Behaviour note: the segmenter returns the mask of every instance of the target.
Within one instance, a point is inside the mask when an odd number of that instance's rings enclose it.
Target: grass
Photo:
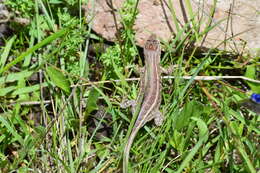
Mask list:
[[[30,18],[30,24],[15,32],[11,37],[7,38],[5,44],[0,51],[0,167],[2,172],[121,172],[122,166],[122,154],[131,120],[130,110],[121,109],[119,105],[122,100],[136,98],[138,94],[138,81],[127,79],[136,77],[134,71],[136,65],[142,65],[142,53],[134,41],[133,23],[138,12],[136,8],[138,1],[126,1],[124,7],[119,10],[123,26],[120,37],[115,43],[109,43],[109,47],[102,51],[105,41],[91,30],[92,21],[86,21],[81,10],[84,1],[65,0],[39,1],[6,1],[6,5],[12,10],[20,11],[20,16]],[[189,22],[181,27],[178,23],[172,4],[170,4],[172,17],[176,25],[177,32],[170,43],[163,42],[164,51],[161,60],[161,66],[178,65],[172,75],[175,79],[163,79],[162,86],[162,104],[160,108],[166,118],[162,127],[155,127],[153,123],[148,123],[138,134],[133,144],[130,155],[130,172],[256,172],[260,169],[259,137],[260,133],[259,126],[260,118],[252,111],[240,108],[237,103],[242,100],[248,98],[251,92],[260,93],[259,84],[240,79],[205,81],[199,81],[195,80],[197,76],[220,76],[224,75],[237,76],[242,76],[253,79],[259,79],[259,57],[247,56],[214,48],[201,51],[199,46],[189,46],[194,43],[202,41],[209,31],[220,23],[214,24],[210,21],[198,21],[189,0],[185,0],[185,4],[188,8]],[[208,25],[204,31],[200,31],[200,25],[204,22]],[[20,24],[9,22],[13,28]],[[191,76],[189,80],[181,78],[186,75]]]

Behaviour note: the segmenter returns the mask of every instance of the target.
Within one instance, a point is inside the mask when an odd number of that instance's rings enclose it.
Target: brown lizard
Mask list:
[[[150,120],[154,119],[156,125],[161,125],[163,121],[163,117],[159,110],[159,108],[161,101],[161,80],[160,57],[161,53],[160,42],[157,40],[156,35],[152,34],[148,39],[145,44],[144,50],[145,64],[145,68],[144,73],[141,77],[140,88],[137,104],[139,104],[139,109],[134,110],[139,112],[139,113],[127,142],[125,146],[123,160],[123,172],[126,173],[128,172],[128,165],[129,155],[130,149],[136,135],[140,128],[144,126]],[[134,105],[133,103],[132,101],[132,105]]]

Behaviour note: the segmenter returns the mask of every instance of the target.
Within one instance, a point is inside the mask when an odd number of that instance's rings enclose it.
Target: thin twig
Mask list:
[[[248,78],[244,76],[198,76],[194,77],[194,80],[203,80],[210,81],[215,80],[230,79],[240,79],[256,83],[260,83],[260,81],[259,80],[255,80],[250,78]],[[163,77],[163,79],[173,79],[176,77],[174,76],[167,76]],[[179,78],[187,79],[191,79],[193,77],[191,76],[183,76]]]
[[[256,83],[260,83],[260,81],[258,80],[251,79],[243,76],[197,76],[193,78],[195,79],[193,80],[204,81],[210,81],[228,79],[240,79]],[[107,80],[105,81],[87,82],[88,83],[81,84],[71,85],[72,88],[83,86],[88,86],[101,84],[108,83],[117,82],[121,82],[121,80]],[[42,101],[36,101],[18,102],[13,102],[9,104],[12,105],[19,103],[19,104],[28,106],[29,105],[38,105],[42,103],[43,104],[50,104],[51,102],[51,100],[46,100]],[[137,81],[141,79],[139,78],[128,78],[124,80],[127,81]],[[188,80],[192,78],[192,76],[181,76],[183,77],[178,77],[182,79]],[[164,76],[163,79],[174,79],[177,77],[173,76]]]
[[[194,80],[200,80],[211,81],[215,80],[232,79],[240,79],[256,83],[260,83],[260,81],[258,80],[251,79],[243,76],[198,76],[194,77]],[[88,82],[87,83],[72,85],[70,86],[73,87],[86,86],[102,84],[107,83],[117,82],[121,82],[121,80],[108,80],[104,81]],[[124,80],[127,81],[137,81],[141,79],[139,78],[128,78]],[[192,78],[192,76],[181,76],[183,77],[178,77],[179,78],[188,80]],[[176,77],[174,76],[164,76],[163,79],[175,79]]]
[[[50,104],[51,102],[51,100],[46,100],[42,101],[31,101],[17,102],[11,102],[10,105],[14,105],[19,103],[19,104],[23,106],[34,105],[46,104]]]

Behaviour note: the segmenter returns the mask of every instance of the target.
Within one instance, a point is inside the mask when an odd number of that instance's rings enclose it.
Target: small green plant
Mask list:
[[[7,0],[9,1],[4,1],[4,2],[8,8],[12,10],[14,12],[18,13],[19,15],[19,17],[24,17],[29,18],[33,17],[35,6],[35,2],[31,0]]]
[[[103,64],[106,69],[106,70],[108,77],[108,78],[112,78],[116,79],[117,78],[116,74],[117,72],[122,73],[124,72],[123,59],[122,61],[120,54],[121,56],[121,51],[119,46],[118,44],[114,46],[112,46],[107,48],[105,53],[102,54],[99,59]],[[136,56],[136,52],[135,49],[130,47],[128,50],[129,54],[130,57],[134,57]]]

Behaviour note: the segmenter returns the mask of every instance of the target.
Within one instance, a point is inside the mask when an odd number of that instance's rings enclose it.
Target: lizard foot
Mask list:
[[[154,121],[156,125],[157,126],[161,126],[162,125],[164,120],[164,116],[162,114],[159,110],[157,110],[153,112],[154,120]]]
[[[166,69],[161,67],[161,69],[162,73],[167,74],[169,75],[173,73],[174,69],[178,66],[174,65],[170,65],[170,66],[166,68]]]
[[[125,100],[127,101],[123,101],[120,105],[120,107],[125,109],[126,108],[131,107],[131,112],[134,113],[136,108],[137,103],[136,102],[135,100]]]

